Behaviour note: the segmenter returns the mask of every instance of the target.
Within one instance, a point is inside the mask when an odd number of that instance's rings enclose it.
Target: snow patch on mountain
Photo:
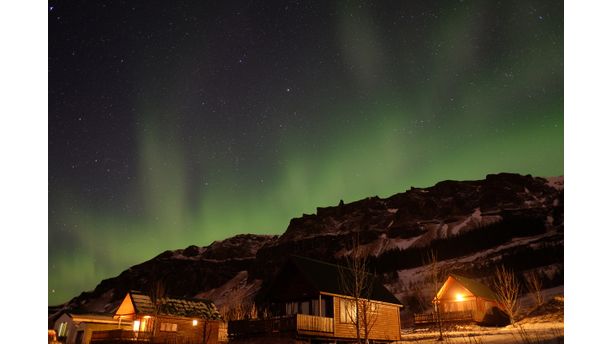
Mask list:
[[[558,190],[563,190],[564,188],[564,176],[558,176],[554,177],[549,177],[545,178],[547,181],[547,185],[552,187]]]
[[[241,271],[227,282],[217,288],[214,288],[204,292],[198,293],[196,297],[208,299],[214,302],[218,308],[225,306],[231,307],[236,305],[236,302],[244,303],[252,300],[255,295],[260,288],[262,281],[260,280],[255,280],[251,282],[248,281],[248,271]]]

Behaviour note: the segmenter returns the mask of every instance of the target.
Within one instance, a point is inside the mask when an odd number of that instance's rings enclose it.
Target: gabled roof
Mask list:
[[[134,309],[136,314],[155,314],[155,308],[151,299],[149,296],[139,291],[129,291],[129,295],[131,298]]]
[[[324,292],[339,295],[346,295],[341,286],[341,270],[347,271],[348,268],[309,258],[298,256],[291,256],[290,261],[314,288],[320,292]],[[390,292],[383,285],[374,275],[369,274],[373,287],[370,299],[389,303],[401,305],[401,302]]]
[[[170,315],[190,317],[198,317],[208,319],[213,319],[217,320],[220,319],[220,315],[214,304],[211,301],[203,299],[189,299],[163,298],[161,302],[160,312],[161,314]]]
[[[220,319],[220,315],[214,304],[210,301],[205,299],[187,298],[175,298],[165,297],[160,299],[159,306],[158,315],[164,315],[190,317],[195,317],[209,319]],[[135,314],[144,315],[155,315],[156,312],[154,304],[149,296],[139,291],[130,291],[117,311],[124,309],[129,309],[129,307],[122,307],[123,303],[130,302],[133,307]]]
[[[470,291],[474,296],[480,297],[491,300],[496,301],[497,297],[496,293],[492,291],[489,287],[481,283],[476,280],[455,274],[450,274],[449,277],[454,279],[464,287]],[[448,282],[448,278],[445,284]],[[445,287],[443,286],[441,290]]]

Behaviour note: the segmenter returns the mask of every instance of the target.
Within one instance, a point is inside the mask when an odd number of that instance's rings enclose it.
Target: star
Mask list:
[[[205,244],[245,229],[280,235],[293,215],[328,204],[329,199],[357,200],[377,193],[389,195],[403,190],[407,182],[426,185],[450,178],[482,177],[485,172],[509,168],[538,175],[563,174],[563,45],[553,41],[563,37],[562,2],[534,2],[531,13],[516,6],[434,4],[424,0],[410,2],[399,11],[378,1],[358,10],[358,4],[339,7],[322,2],[292,3],[285,14],[282,6],[243,7],[219,2],[204,6],[188,1],[172,10],[153,6],[142,12],[139,7],[86,2],[78,6],[61,6],[56,15],[55,0],[47,1],[49,20],[49,197],[49,262],[72,274],[50,274],[48,284],[56,286],[48,301],[53,304],[65,301],[96,284],[106,275],[119,273],[131,263],[148,259],[157,252],[189,243]],[[88,280],[77,279],[80,265],[68,264],[83,256],[89,263],[92,253],[110,258],[97,260],[96,269],[87,272]],[[156,239],[169,232],[168,240],[156,240],[133,251],[127,244],[145,233]],[[501,25],[496,21],[478,21],[479,30],[473,30],[474,13],[487,13],[513,25]],[[61,228],[63,222],[78,223],[79,236],[72,236]],[[531,145],[531,136],[551,139],[550,145]],[[127,201],[141,201],[126,213],[120,205]],[[501,145],[507,147],[504,161],[494,158]],[[527,33],[539,35],[534,40],[520,38]],[[495,124],[506,131],[495,136]],[[76,276],[73,280],[59,280],[67,275]],[[278,201],[292,198],[277,208]],[[95,241],[101,234],[109,240]],[[103,6],[105,20],[99,20]]]

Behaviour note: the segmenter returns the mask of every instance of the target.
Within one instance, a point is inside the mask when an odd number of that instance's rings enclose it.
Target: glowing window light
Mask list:
[[[61,337],[65,337],[67,332],[67,322],[61,322],[58,331],[58,336]]]
[[[465,300],[464,297],[464,295],[459,293],[457,293],[456,296],[456,300],[460,302]]]
[[[192,322],[193,327],[194,326],[197,326],[198,322],[198,320],[194,319]]]
[[[139,330],[140,325],[140,321],[139,320],[135,320],[133,324],[133,330],[134,332],[138,332]]]

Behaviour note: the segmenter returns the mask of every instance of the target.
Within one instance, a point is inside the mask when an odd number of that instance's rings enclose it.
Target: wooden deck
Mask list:
[[[286,316],[262,320],[246,320],[230,321],[228,324],[228,337],[235,338],[251,336],[264,335],[275,333],[293,333],[316,336],[333,336],[334,330],[334,319],[332,318],[300,314]]]
[[[105,344],[108,343],[150,343],[152,338],[152,332],[135,332],[130,330],[116,329],[118,330],[98,331],[93,331],[91,339],[91,343]]]
[[[442,322],[465,322],[474,321],[474,315],[472,311],[469,310],[467,311],[447,312],[441,313],[441,318]],[[436,322],[436,318],[434,313],[422,313],[414,315],[414,324],[428,324]]]

